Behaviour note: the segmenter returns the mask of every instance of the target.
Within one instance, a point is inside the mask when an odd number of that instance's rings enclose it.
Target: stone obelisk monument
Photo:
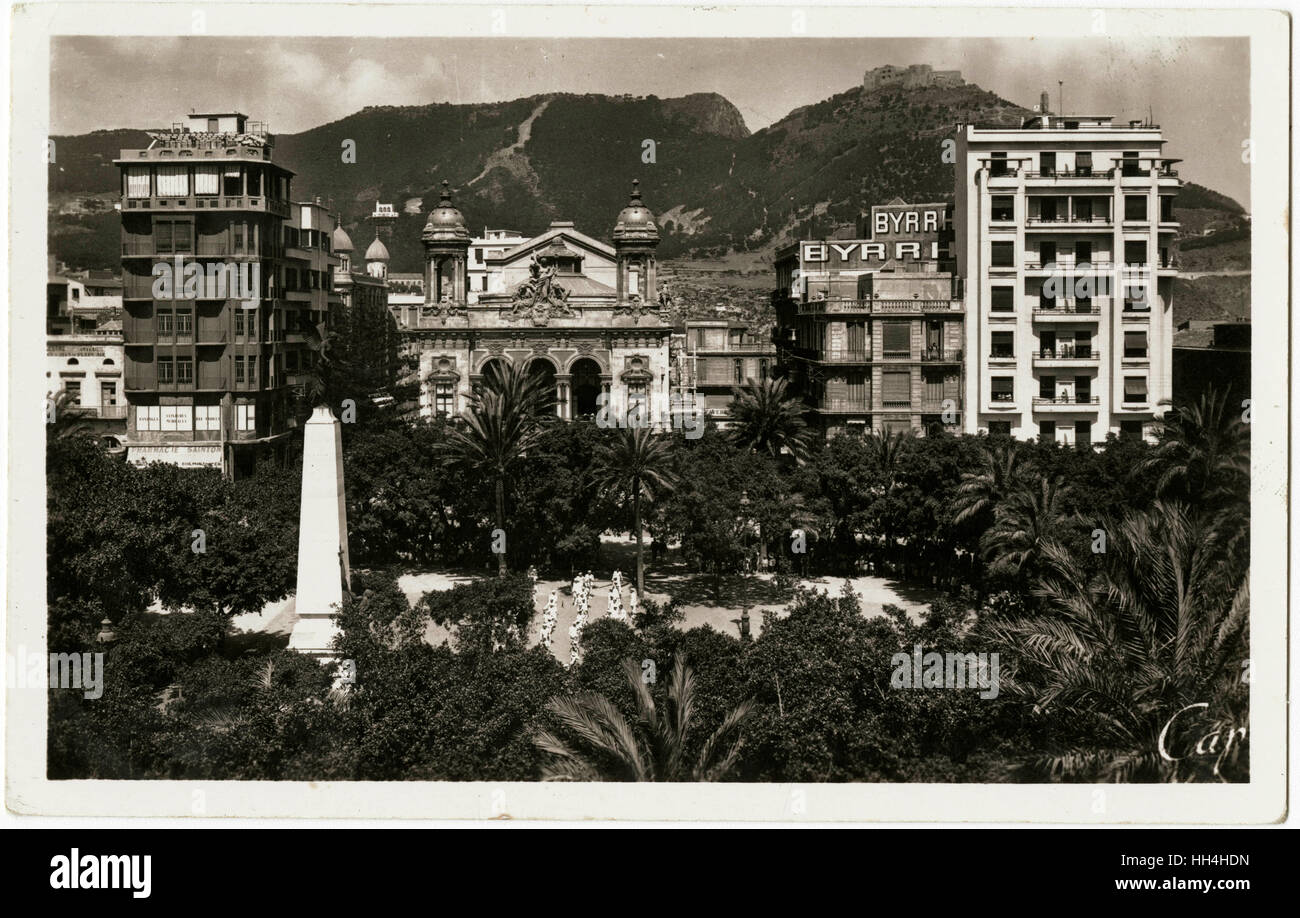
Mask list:
[[[334,618],[350,581],[340,423],[327,406],[318,406],[304,427],[302,480],[296,599],[297,621],[291,633],[289,648],[327,662],[337,658],[331,643],[340,630]]]

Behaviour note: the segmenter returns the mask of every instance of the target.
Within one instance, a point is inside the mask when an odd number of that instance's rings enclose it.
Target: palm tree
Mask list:
[[[459,466],[469,472],[489,476],[494,482],[496,527],[504,533],[506,524],[506,479],[520,459],[541,440],[543,435],[544,411],[547,395],[537,378],[525,372],[521,367],[511,364],[498,372],[489,374],[456,425],[449,429],[440,449],[451,465]],[[506,553],[502,550],[498,555],[498,574],[504,577],[508,569]]]
[[[57,440],[67,440],[94,437],[94,431],[88,420],[94,418],[94,413],[74,403],[71,395],[65,387],[47,396],[47,438]]]
[[[1013,489],[1023,469],[1022,455],[1014,440],[981,443],[979,464],[975,470],[963,474],[955,497],[953,522],[958,524],[978,516],[986,511],[991,512]]]
[[[880,501],[879,508],[885,543],[886,554],[891,557],[894,552],[894,534],[895,508],[887,502],[895,496],[907,457],[915,445],[916,439],[914,432],[909,430],[890,432],[871,432],[864,437],[864,448],[876,477],[876,484],[873,489]]]
[[[1086,560],[1052,539],[1042,548],[1046,571],[1036,592],[1046,607],[1041,615],[993,625],[994,637],[1007,648],[1001,679],[1012,691],[1033,701],[1038,711],[1056,715],[1061,723],[1080,723],[1077,743],[1067,740],[1064,748],[1038,760],[1056,776],[1089,780],[1186,780],[1195,776],[1193,759],[1171,762],[1162,757],[1161,735],[1173,716],[1193,704],[1210,703],[1208,712],[1223,737],[1242,728],[1248,696],[1241,678],[1241,661],[1248,658],[1248,550],[1221,521],[1193,513],[1187,505],[1158,501],[1149,512],[1132,514],[1106,527],[1109,537],[1106,553]],[[1220,778],[1222,766],[1236,764],[1230,758],[1214,763],[1213,775]],[[1092,559],[1101,565],[1099,572],[1089,574]]]
[[[730,409],[733,427],[733,436],[736,443],[777,457],[784,451],[788,451],[798,462],[807,456],[809,433],[802,417],[804,407],[788,391],[787,380],[769,378],[758,382],[748,378],[745,387],[733,387],[733,401]]]
[[[985,559],[991,561],[993,569],[1007,569],[1018,578],[1028,565],[1032,569],[1040,558],[1047,543],[1058,536],[1060,527],[1066,516],[1063,507],[1071,493],[1062,476],[1049,477],[1039,472],[1023,479],[995,508],[993,524],[981,535],[980,546]]]
[[[644,595],[644,573],[642,512],[643,502],[653,502],[657,497],[675,487],[678,478],[672,467],[672,457],[665,439],[657,437],[645,426],[633,426],[615,429],[610,442],[601,445],[595,459],[594,479],[596,486],[631,498],[633,513],[633,528],[636,544],[636,587],[639,594]]]
[[[658,710],[637,662],[627,657],[621,665],[637,706],[636,721],[630,722],[604,695],[588,692],[550,699],[546,708],[562,726],[581,739],[586,751],[576,750],[556,733],[542,726],[533,733],[533,743],[548,759],[543,768],[544,780],[715,781],[725,777],[734,766],[742,745],[741,727],[755,710],[755,702],[749,698],[731,710],[704,743],[694,761],[688,761],[688,737],[694,717],[696,684],[694,673],[678,653],[667,686],[665,709]]]
[[[1156,469],[1159,473],[1157,492],[1160,496],[1181,498],[1196,506],[1220,507],[1226,503],[1247,501],[1249,492],[1250,456],[1249,435],[1238,408],[1229,404],[1227,394],[1211,391],[1203,394],[1198,403],[1171,408],[1162,421],[1161,441],[1152,457],[1139,465],[1139,470]]]

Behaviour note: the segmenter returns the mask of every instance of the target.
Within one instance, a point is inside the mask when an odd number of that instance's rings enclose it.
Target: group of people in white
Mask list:
[[[579,662],[582,633],[590,618],[591,601],[595,591],[593,574],[588,571],[575,577],[571,586],[571,594],[576,614],[573,624],[569,627],[570,651],[569,667]],[[607,614],[611,619],[630,623],[637,614],[639,607],[639,597],[634,587],[629,589],[626,607],[623,600],[623,575],[617,569],[612,576],[607,599]],[[552,590],[543,613],[539,634],[541,644],[548,650],[552,649],[558,618],[558,590]],[[530,569],[529,573],[536,591],[536,573]]]

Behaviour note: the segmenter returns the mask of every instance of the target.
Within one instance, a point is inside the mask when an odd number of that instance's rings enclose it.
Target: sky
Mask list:
[[[735,39],[249,38],[188,37],[137,39],[73,36],[52,40],[51,133],[62,136],[109,128],[162,126],[189,110],[240,110],[280,133],[292,133],[337,120],[366,106],[503,101],[548,92],[678,96],[694,92],[717,92],[732,101],[752,131],[767,126],[799,106],[814,103],[860,83],[864,70],[884,64],[928,63],[936,69],[959,69],[967,79],[1011,102],[1032,108],[1046,89],[1057,111],[1061,80],[1067,114],[1112,114],[1120,121],[1152,115],[1164,130],[1166,155],[1183,159],[1182,177],[1222,192],[1249,207],[1249,166],[1242,162],[1243,143],[1249,136],[1249,40],[1197,38],[966,39],[954,38]]]

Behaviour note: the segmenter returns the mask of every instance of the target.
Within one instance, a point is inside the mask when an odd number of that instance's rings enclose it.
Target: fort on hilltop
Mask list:
[[[863,88],[869,91],[888,86],[897,86],[908,89],[928,87],[953,87],[965,85],[960,70],[935,70],[928,64],[913,64],[904,68],[891,65],[885,65],[866,71],[863,81]]]

